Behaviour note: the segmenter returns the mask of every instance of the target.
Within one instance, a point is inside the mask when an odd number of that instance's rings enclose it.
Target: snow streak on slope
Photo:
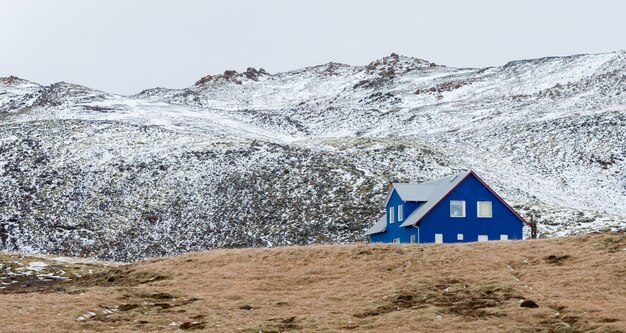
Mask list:
[[[538,220],[542,234],[548,236],[624,227],[626,215],[626,52],[514,61],[503,66],[478,69],[452,68],[394,54],[361,67],[332,63],[274,75],[251,68],[241,74],[231,70],[219,75],[207,75],[187,89],[152,88],[133,96],[114,95],[63,82],[46,87],[13,77],[0,79],[0,244],[1,248],[88,255],[123,260],[224,246],[262,246],[360,240],[362,232],[381,214],[380,204],[390,181],[423,181],[472,167],[528,217]]]

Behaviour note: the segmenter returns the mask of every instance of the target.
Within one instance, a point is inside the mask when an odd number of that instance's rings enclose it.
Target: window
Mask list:
[[[416,236],[414,235],[410,235],[410,243],[416,243]]]
[[[491,218],[492,216],[492,202],[490,201],[478,201],[477,204],[477,217],[482,218]]]
[[[486,235],[478,235],[478,242],[483,242],[488,241],[488,236]]]
[[[508,235],[504,234],[501,234],[500,236],[500,240],[508,240]]]
[[[403,219],[403,205],[398,205],[397,208],[398,221],[402,221]]]
[[[395,222],[394,211],[394,207],[389,207],[389,214],[388,212],[389,218],[389,223],[393,224]]]
[[[462,234],[457,234],[457,240],[461,240],[460,241],[464,240],[464,235]]]
[[[450,217],[465,217],[466,215],[465,205],[465,201],[457,200],[451,200],[450,203]]]
[[[400,242],[400,238],[394,238],[393,241],[394,244],[399,244]]]
[[[435,234],[435,243],[443,243],[443,234]]]

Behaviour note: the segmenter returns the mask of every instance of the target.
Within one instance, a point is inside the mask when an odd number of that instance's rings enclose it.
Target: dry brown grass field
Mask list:
[[[264,249],[225,249],[166,258],[158,258],[127,265],[111,266],[102,271],[69,281],[41,285],[13,286],[0,291],[0,332],[149,332],[153,331],[262,332],[543,332],[626,332],[626,235],[614,233],[553,239],[441,245],[409,245],[375,244],[329,245]],[[539,307],[521,307],[522,300],[533,300]]]

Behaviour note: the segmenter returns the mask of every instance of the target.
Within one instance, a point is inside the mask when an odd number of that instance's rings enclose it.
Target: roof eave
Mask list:
[[[387,227],[386,227],[380,231],[372,232],[370,233],[369,231],[363,234],[366,236],[367,236],[383,233],[386,231]]]

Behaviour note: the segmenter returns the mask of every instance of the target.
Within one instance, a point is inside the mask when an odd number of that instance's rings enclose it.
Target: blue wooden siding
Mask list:
[[[391,243],[394,238],[400,238],[402,243],[406,243],[410,241],[410,235],[417,235],[415,228],[400,227],[403,221],[398,221],[397,206],[399,205],[403,205],[403,216],[405,220],[415,209],[417,209],[422,203],[411,202],[405,203],[394,189],[386,206],[387,218],[387,227],[385,232],[371,235],[369,239],[373,242],[380,242]],[[394,208],[394,223],[391,223],[389,213],[390,208]]]
[[[397,210],[394,208],[395,223],[392,224],[388,221],[386,231],[378,234],[371,235],[371,242],[392,242],[394,238],[399,238],[402,243],[409,243],[411,235],[415,235],[418,243],[430,243],[435,242],[435,234],[443,234],[443,243],[468,242],[474,242],[478,240],[478,235],[487,235],[489,240],[499,240],[501,235],[507,235],[509,240],[522,239],[523,221],[515,214],[471,173],[422,219],[418,225],[419,228],[413,227],[400,227],[401,222],[397,222]],[[400,204],[404,204],[404,218],[408,217],[422,203],[404,203],[394,189],[386,208],[388,213],[389,207],[396,207]],[[450,200],[465,200],[466,217],[450,217]],[[477,201],[492,201],[492,218],[477,218]],[[457,234],[463,234],[463,240],[457,240]]]

